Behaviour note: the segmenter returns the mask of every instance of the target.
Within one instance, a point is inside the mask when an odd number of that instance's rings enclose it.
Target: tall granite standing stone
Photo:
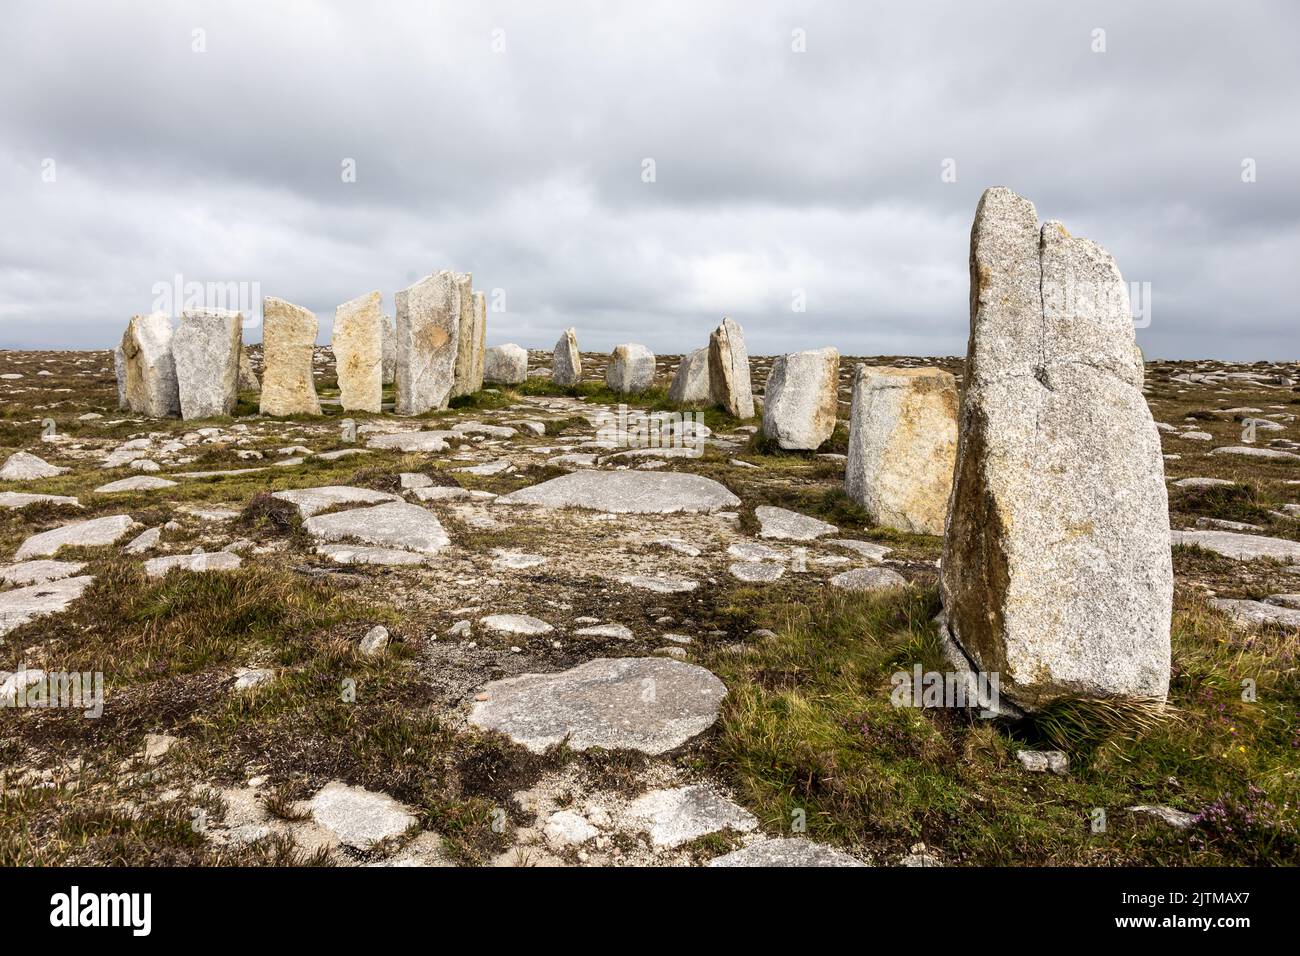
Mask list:
[[[442,270],[397,293],[395,298],[397,316],[396,413],[406,415],[416,415],[430,410],[447,408],[454,384],[459,332],[460,293],[455,272]]]
[[[618,394],[640,394],[649,389],[653,384],[655,373],[655,354],[643,345],[632,343],[617,345],[611,354],[606,371],[606,382],[609,388]]]
[[[478,341],[475,318],[474,294],[472,288],[472,273],[455,273],[458,304],[458,320],[457,349],[451,398],[470,394],[475,390],[473,381],[476,364],[475,352]]]
[[[746,419],[754,417],[754,407],[748,357],[741,326],[729,318],[724,318],[723,322],[711,333],[709,348],[709,369],[711,400],[737,419]]]
[[[384,314],[382,328],[382,385],[389,385],[394,384],[396,376],[396,331],[393,318]]]
[[[1159,436],[1142,393],[1126,287],[1111,255],[1090,240],[1071,237],[1057,221],[1039,226],[1033,204],[1003,187],[986,190],[975,215],[971,243],[971,328],[959,422],[959,441],[940,582],[953,660],[999,675],[1001,696],[1030,711],[1064,695],[1164,698],[1169,685],[1172,578],[1168,509]]]
[[[172,340],[172,351],[175,364],[182,418],[187,420],[230,415],[234,410],[237,400],[243,317],[239,312],[211,309],[184,312]]]
[[[582,362],[576,337],[576,330],[570,327],[563,332],[554,348],[552,378],[555,383],[562,386],[574,386],[582,380]]]
[[[906,532],[943,535],[957,447],[958,391],[954,377],[944,370],[869,367],[859,364],[856,369],[852,392],[851,417],[845,484],[846,495],[863,507],[877,524]]]
[[[494,384],[514,385],[523,383],[527,380],[528,370],[528,351],[516,344],[509,343],[504,345],[487,348],[485,355],[485,381]]]
[[[128,408],[126,393],[127,377],[126,360],[120,344],[113,348],[114,366],[118,395],[118,408],[124,410]]]
[[[253,391],[260,392],[261,384],[253,368],[247,346],[241,346],[239,363],[238,380],[238,390],[243,391]]]
[[[381,293],[375,291],[344,303],[336,309],[332,339],[342,409],[378,413],[382,409],[383,317],[380,311]]]
[[[267,415],[322,414],[313,377],[313,357],[318,328],[317,316],[306,309],[275,297],[265,297],[263,304],[263,360],[264,364],[260,406],[261,413]]]
[[[676,370],[668,392],[670,401],[681,404],[701,403],[710,401],[709,349],[705,347],[696,350],[683,357]]]
[[[775,358],[766,383],[763,410],[763,435],[786,450],[814,450],[831,437],[837,420],[839,353],[834,347],[784,354]]]
[[[473,300],[475,319],[474,324],[476,345],[475,345],[471,384],[471,392],[476,392],[482,389],[484,382],[486,354],[487,309],[486,294],[482,292],[474,292]]]
[[[176,416],[180,414],[180,402],[173,356],[171,350],[173,332],[170,315],[160,312],[147,315],[132,316],[120,344],[125,366],[124,385],[126,406],[132,411],[154,417]]]

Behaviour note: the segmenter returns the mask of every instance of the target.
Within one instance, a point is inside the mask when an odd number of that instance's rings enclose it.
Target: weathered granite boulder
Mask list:
[[[412,415],[447,407],[455,379],[455,368],[458,349],[460,298],[456,275],[444,269],[397,293],[395,298],[397,315],[396,406],[397,414]]]
[[[466,396],[477,390],[474,386],[474,374],[477,363],[476,352],[478,344],[478,332],[476,328],[476,314],[472,284],[472,273],[455,273],[458,308],[457,317],[458,326],[456,358],[454,368],[454,379],[450,397]]]
[[[68,468],[49,464],[38,456],[22,451],[17,451],[8,457],[0,468],[0,480],[11,481],[26,481],[52,477],[69,472]]]
[[[172,347],[182,418],[187,420],[229,415],[234,411],[238,396],[238,380],[241,349],[241,330],[243,318],[239,312],[213,309],[185,312],[172,339]]]
[[[957,442],[958,391],[953,375],[940,369],[873,368],[858,364],[852,391],[852,406],[845,488],[847,495],[867,510],[877,524],[904,531],[934,535],[943,535],[951,489]]]
[[[528,351],[516,344],[510,343],[488,348],[485,355],[484,380],[489,383],[511,385],[524,383],[527,379],[528,369]]]
[[[555,383],[564,386],[578,385],[582,378],[582,363],[574,328],[570,327],[563,332],[554,349],[552,378]]]
[[[606,383],[610,389],[619,394],[639,394],[650,388],[653,384],[655,373],[655,354],[644,346],[635,343],[617,345],[611,354],[606,371]]]
[[[332,335],[332,347],[335,357],[341,408],[376,413],[381,412],[383,359],[383,317],[380,311],[381,294],[376,291],[345,302],[336,309]]]
[[[705,347],[692,352],[682,358],[674,375],[669,391],[669,400],[681,404],[702,403],[710,401],[709,349]]]
[[[723,322],[711,333],[708,358],[711,400],[734,417],[746,419],[754,416],[754,406],[748,357],[741,326],[729,318],[724,318]]]
[[[784,354],[775,358],[766,383],[763,406],[763,434],[784,450],[815,450],[832,435],[837,419],[839,353],[834,347]]]
[[[118,395],[118,408],[122,410],[128,409],[126,388],[127,382],[126,360],[120,344],[113,348],[114,366]]]
[[[170,316],[160,312],[147,315],[136,315],[131,318],[120,345],[125,367],[124,389],[126,406],[132,411],[154,417],[176,416],[180,414],[180,400],[171,345],[173,331]]]
[[[475,348],[473,354],[471,385],[471,392],[476,392],[482,389],[484,383],[486,351],[487,308],[485,292],[473,292]]]
[[[260,392],[261,384],[252,366],[247,347],[241,345],[238,374],[238,391],[253,391]]]
[[[959,443],[940,580],[948,632],[955,642],[951,659],[1000,676],[1000,695],[1028,711],[1066,695],[1165,698],[1169,683],[1172,580],[1168,510],[1159,437],[1143,395],[1125,284],[1111,256],[1090,240],[1072,237],[1055,221],[1039,227],[1034,205],[1005,188],[986,190],[977,209],[971,239],[971,329],[959,423]]]
[[[382,385],[390,385],[395,382],[396,368],[396,330],[392,316],[384,315],[382,322]]]
[[[322,414],[315,388],[312,364],[313,352],[318,331],[317,317],[309,310],[275,297],[265,297],[263,303],[263,376],[260,403],[260,413],[267,415]]]

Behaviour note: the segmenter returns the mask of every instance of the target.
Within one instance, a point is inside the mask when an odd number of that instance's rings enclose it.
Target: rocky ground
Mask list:
[[[702,457],[626,453],[598,439],[593,418],[618,402],[602,385],[603,356],[584,355],[585,383],[559,389],[544,375],[458,400],[450,411],[409,418],[341,412],[329,351],[317,351],[323,418],[263,419],[247,392],[232,419],[151,420],[118,411],[110,352],[0,352],[0,445],[11,460],[0,482],[0,663],[10,700],[38,671],[103,673],[106,700],[98,718],[67,708],[11,707],[0,711],[0,864],[90,864],[591,865],[807,862],[828,865],[1296,863],[1300,719],[1296,654],[1300,625],[1300,402],[1296,366],[1148,363],[1147,393],[1165,448],[1177,576],[1170,711],[1159,719],[1071,703],[1019,724],[890,704],[892,674],[944,668],[933,624],[940,538],[877,529],[843,493],[843,425],[819,453],[777,454],[746,424],[705,409],[710,434]],[[660,357],[657,387],[630,404],[662,411],[676,357]],[[866,363],[943,367],[960,376],[960,361],[881,358]],[[569,474],[534,505],[522,490]],[[753,359],[754,394],[760,395],[770,360]],[[840,362],[844,419],[854,359]],[[549,369],[550,354],[531,354],[533,371]]]

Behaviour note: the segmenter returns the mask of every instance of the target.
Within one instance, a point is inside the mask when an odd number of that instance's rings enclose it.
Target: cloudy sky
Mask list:
[[[698,347],[724,314],[739,320],[756,355],[832,344],[849,354],[960,354],[966,345],[969,223],[982,189],[1004,184],[1034,200],[1040,213],[1106,245],[1131,283],[1150,284],[1150,326],[1137,334],[1149,357],[1296,360],[1300,347],[1300,3],[814,2],[246,2],[43,2],[6,5],[0,58],[0,347],[103,348],[115,343],[131,313],[149,311],[174,281],[227,283],[308,306],[320,316],[323,343],[336,304],[378,288],[390,313],[394,291],[441,267],[469,271],[503,310],[489,315],[489,341],[550,348],[563,326],[576,325],[584,350],[638,340],[663,353]]]

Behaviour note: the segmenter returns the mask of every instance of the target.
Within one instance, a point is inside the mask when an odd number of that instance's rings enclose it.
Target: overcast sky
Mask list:
[[[474,272],[475,288],[499,291],[488,342],[550,348],[562,328],[573,324],[586,351],[637,340],[662,353],[698,348],[724,314],[739,320],[755,355],[832,345],[847,354],[962,354],[968,327],[968,247],[971,216],[983,188],[1003,184],[1034,200],[1039,212],[1108,247],[1129,283],[1151,283],[1150,326],[1137,334],[1149,357],[1296,360],[1300,334],[1300,3],[810,2],[230,3],[41,2],[6,4],[0,39],[0,347],[103,348],[116,343],[130,314],[152,310],[160,282],[231,282],[304,305],[318,314],[325,343],[335,305],[377,288],[391,314],[394,291],[442,267]],[[1243,161],[1253,160],[1256,182],[1243,182]]]

